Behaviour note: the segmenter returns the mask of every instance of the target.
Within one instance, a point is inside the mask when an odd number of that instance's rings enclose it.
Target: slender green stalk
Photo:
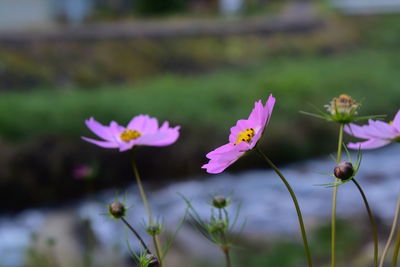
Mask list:
[[[395,247],[393,256],[392,267],[396,267],[397,266],[398,256],[400,248],[400,231],[398,231],[396,245]]]
[[[353,178],[352,180],[358,189],[363,199],[365,206],[367,210],[368,216],[370,221],[373,234],[374,246],[374,267],[377,267],[378,265],[378,236],[376,224],[366,197],[365,194],[362,189],[358,182]]]
[[[148,217],[149,222],[149,226],[153,224],[153,220],[149,203],[147,198],[142,184],[140,175],[134,158],[134,151],[132,148],[132,167],[136,180],[142,200]],[[161,267],[163,266],[163,256],[161,253],[162,250],[161,247],[158,236],[156,234],[153,238],[154,247],[156,248],[157,256],[158,259]]]
[[[132,167],[136,180],[139,190],[144,206],[148,217],[149,223],[151,226],[152,222],[152,216],[150,208],[145,192],[142,184],[140,175],[134,158],[132,156]]]
[[[257,151],[260,155],[267,163],[277,174],[285,185],[291,196],[295,206],[300,226],[303,241],[304,247],[306,253],[308,264],[309,267],[313,267],[311,255],[307,239],[307,237],[303,220],[301,211],[295,194],[289,183],[287,181],[283,175],[274,163],[258,148],[257,147]]]
[[[228,243],[227,238],[225,234],[225,233],[224,229],[221,233],[222,240],[223,242],[223,246],[222,244],[221,248],[225,256],[226,263],[226,267],[230,267],[232,266],[231,263],[230,252],[230,248]]]
[[[336,265],[336,251],[335,247],[336,241],[336,211],[337,195],[338,187],[334,185],[333,192],[332,202],[331,221],[331,267],[335,267]],[[337,160],[336,158],[337,163],[340,163],[341,159],[342,150],[343,136],[343,131],[344,125],[340,124],[338,143],[337,156]],[[335,181],[338,181],[337,177]]]
[[[227,249],[223,249],[223,250],[225,257],[226,261],[226,265],[227,267],[231,267],[232,266],[231,263],[229,248]]]
[[[383,267],[384,261],[390,246],[390,244],[391,244],[397,228],[397,226],[400,210],[400,194],[399,194],[397,202],[397,205],[393,221],[390,233],[388,239],[381,256],[379,264],[379,267]]]
[[[134,228],[126,221],[124,217],[121,217],[121,219],[123,222],[128,228],[136,237],[139,241],[144,249],[145,249],[147,254],[152,254],[151,252],[143,240]]]

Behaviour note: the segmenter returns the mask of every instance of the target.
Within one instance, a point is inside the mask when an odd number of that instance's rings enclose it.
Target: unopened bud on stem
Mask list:
[[[120,202],[116,201],[117,202],[113,202],[110,206],[109,204],[109,213],[116,219],[120,219],[120,218],[125,216],[126,210],[125,206]]]
[[[225,197],[221,196],[215,196],[212,201],[212,206],[214,206],[216,208],[220,209],[224,208],[229,204],[227,199]]]
[[[354,169],[352,163],[348,162],[340,162],[334,169],[334,174],[337,178],[342,180],[346,180],[350,178],[354,175]]]

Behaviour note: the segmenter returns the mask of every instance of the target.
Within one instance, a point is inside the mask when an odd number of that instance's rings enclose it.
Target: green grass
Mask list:
[[[400,53],[388,51],[361,50],[329,56],[280,56],[266,58],[260,65],[239,69],[223,70],[215,73],[201,76],[192,76],[164,75],[133,85],[104,87],[96,90],[78,90],[59,91],[52,89],[44,89],[28,92],[9,92],[0,94],[0,134],[10,139],[18,139],[47,134],[78,136],[87,133],[82,120],[92,116],[105,123],[113,119],[125,123],[133,116],[140,113],[147,113],[183,126],[183,131],[188,127],[207,127],[212,129],[207,139],[219,134],[227,132],[227,128],[240,118],[247,116],[255,100],[266,99],[269,93],[273,93],[277,98],[276,109],[274,113],[271,128],[278,127],[288,131],[296,131],[296,122],[305,120],[298,110],[311,110],[308,103],[321,107],[333,97],[341,93],[347,93],[359,100],[363,100],[361,114],[384,113],[392,115],[397,111],[400,92],[398,81],[398,70],[400,66]]]

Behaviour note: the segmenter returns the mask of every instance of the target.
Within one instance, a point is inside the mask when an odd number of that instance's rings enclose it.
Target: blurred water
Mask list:
[[[286,189],[278,177],[271,170],[254,170],[235,174],[205,175],[186,182],[175,183],[150,194],[150,201],[156,215],[163,219],[168,229],[172,229],[177,225],[185,210],[185,204],[178,192],[190,199],[200,214],[205,217],[209,216],[209,201],[211,196],[217,194],[232,195],[234,201],[231,207],[233,211],[242,203],[241,216],[247,220],[244,232],[258,234],[284,233],[289,234],[298,231],[298,223],[293,204]],[[394,212],[399,186],[400,168],[399,164],[400,150],[398,145],[394,145],[387,148],[364,153],[362,166],[358,175],[358,181],[364,189],[374,213],[389,225]],[[293,187],[298,197],[306,223],[309,227],[315,223],[325,221],[330,214],[332,189],[314,185],[333,181],[331,177],[322,175],[317,172],[331,172],[336,163],[329,156],[294,164],[281,169]],[[31,233],[38,230],[53,211],[37,209],[24,212],[16,216],[0,216],[0,255],[6,255],[0,263],[6,266],[18,266],[23,258],[22,253],[29,243]],[[115,198],[115,192],[108,191],[97,195],[89,200],[85,200],[73,207],[68,207],[68,210],[76,210],[76,218],[90,219],[100,242],[104,244],[120,244],[126,248],[124,236],[125,230],[120,223],[112,220],[103,215],[105,211],[105,204],[112,202]],[[337,211],[339,217],[366,217],[365,209],[361,198],[353,183],[347,183],[339,187]],[[127,205],[132,205],[128,213],[128,219],[137,229],[142,229],[143,220],[145,212],[135,187],[133,186],[127,190]]]

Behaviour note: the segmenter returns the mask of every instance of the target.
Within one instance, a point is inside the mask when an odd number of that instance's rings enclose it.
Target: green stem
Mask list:
[[[148,217],[149,223],[151,226],[152,222],[152,216],[150,208],[145,192],[142,184],[140,175],[135,161],[134,157],[132,157],[132,167],[136,180],[139,190],[144,206]]]
[[[225,257],[226,261],[226,265],[227,267],[231,267],[232,266],[231,264],[230,255],[229,248],[225,249],[223,249],[223,250]]]
[[[131,229],[131,231],[139,241],[144,249],[145,249],[147,254],[152,254],[151,252],[143,240],[134,228],[128,223],[124,217],[121,217],[122,222],[127,226],[130,231]]]
[[[136,180],[142,200],[148,217],[149,222],[149,226],[153,224],[153,220],[148,200],[145,193],[144,188],[142,184],[140,175],[134,158],[134,149],[132,149],[132,167]],[[153,239],[154,246],[156,250],[158,259],[161,267],[163,266],[163,255],[161,255],[161,247],[158,236],[154,236]]]
[[[331,267],[335,267],[336,265],[335,258],[336,260],[336,252],[335,248],[336,240],[336,211],[337,195],[338,187],[334,185],[333,192],[332,202],[331,221]],[[336,158],[337,163],[340,163],[341,159],[342,150],[343,136],[343,132],[344,124],[340,124],[339,135],[337,153],[337,160]],[[335,181],[338,181],[337,177]]]
[[[381,256],[379,264],[379,267],[383,267],[384,261],[390,246],[390,244],[391,244],[397,228],[397,224],[399,216],[400,210],[400,194],[399,194],[397,202],[397,205],[393,221],[390,233],[387,241]]]
[[[398,231],[396,245],[394,251],[392,266],[392,267],[396,267],[397,265],[398,257],[400,246],[400,231]]]
[[[221,234],[222,239],[223,243],[223,247],[222,245],[221,248],[225,256],[226,263],[226,267],[231,267],[230,251],[230,247],[228,243],[228,241],[226,235],[224,231],[222,231]]]
[[[352,180],[358,189],[363,199],[368,215],[370,221],[373,234],[374,246],[374,267],[377,267],[378,265],[378,236],[376,224],[366,197],[365,194],[362,189],[358,182],[353,178]]]
[[[313,267],[311,255],[307,239],[307,237],[305,229],[301,211],[295,194],[289,183],[287,181],[283,175],[274,163],[258,148],[257,147],[257,151],[261,156],[267,163],[277,174],[285,185],[290,194],[295,206],[300,226],[303,241],[304,247],[306,253],[308,264],[309,267]]]

